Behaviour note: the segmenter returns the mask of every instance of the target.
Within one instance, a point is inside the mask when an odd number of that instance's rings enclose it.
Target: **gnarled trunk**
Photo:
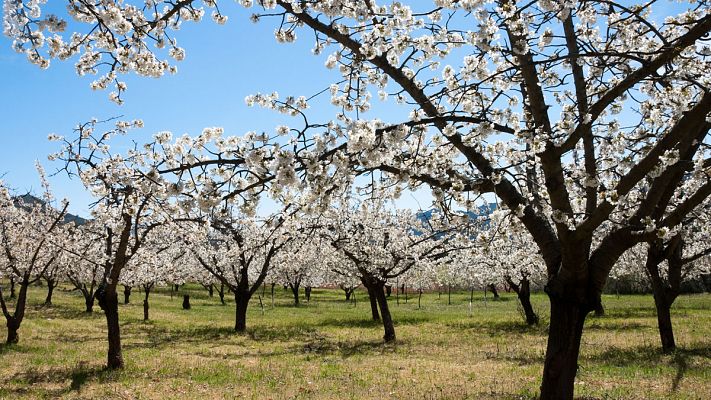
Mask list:
[[[498,300],[500,297],[500,296],[496,287],[497,286],[493,284],[489,284],[491,285],[488,285],[489,290],[491,291],[494,298],[494,300]]]
[[[151,287],[149,286],[144,286],[144,290],[145,296],[143,301],[143,305],[144,321],[148,321],[149,319],[149,297],[151,289]]]
[[[368,293],[371,310],[372,318],[375,322],[380,320],[380,315],[378,309],[378,303],[375,290],[370,284],[365,285]]]
[[[52,304],[52,300],[53,292],[56,287],[58,283],[56,279],[46,279],[47,283],[48,290],[47,293],[44,303],[45,306],[51,306]]]
[[[351,296],[355,290],[355,288],[351,288],[342,286],[342,290],[344,290],[345,294],[345,300],[348,301],[351,299]]]
[[[14,344],[19,342],[19,336],[18,331],[23,320],[25,311],[27,291],[29,284],[25,278],[20,285],[19,294],[16,301],[14,315],[9,315],[9,313],[5,313],[7,329],[8,331],[6,342],[8,344]],[[4,300],[3,301],[3,311],[6,312]]]
[[[530,282],[527,277],[527,276],[523,274],[520,284],[516,284],[511,277],[507,276],[505,278],[509,287],[516,293],[523,310],[527,325],[535,325],[539,323],[539,318],[533,309],[530,299]]]
[[[390,313],[387,301],[387,297],[384,291],[383,284],[373,284],[373,289],[380,309],[380,313],[384,329],[384,336],[383,338],[385,342],[393,342],[396,338],[393,321]]]
[[[19,338],[18,331],[20,326],[20,322],[17,322],[14,317],[7,320],[7,335],[6,344],[15,344],[19,342]]]
[[[220,284],[220,288],[218,291],[219,298],[222,305],[225,305],[225,301],[224,297],[225,295],[225,291],[224,284],[222,283]]]
[[[124,365],[122,354],[119,319],[118,308],[118,295],[113,286],[113,290],[109,289],[99,295],[99,306],[103,309],[106,318],[108,331],[108,346],[107,367],[110,369],[121,369]]]
[[[94,299],[93,293],[89,295],[85,295],[85,312],[88,313],[93,313]]]
[[[289,283],[289,287],[291,290],[293,295],[294,301],[294,305],[298,307],[299,305],[299,291],[300,285],[297,281],[297,283]]]
[[[246,317],[248,305],[251,295],[248,290],[235,290],[235,328],[234,328],[236,332],[242,333],[246,331]]]
[[[132,287],[130,286],[124,285],[124,292],[123,290],[124,296],[124,304],[129,304],[130,300],[131,290],[132,292]]]
[[[578,358],[584,322],[589,309],[577,302],[570,300],[549,295],[551,307],[550,323],[541,390],[541,400],[568,400],[573,399],[575,378],[578,366]]]
[[[670,312],[672,302],[667,299],[665,295],[659,295],[655,292],[654,297],[658,323],[658,328],[662,345],[663,352],[668,353],[674,351],[676,347]]]

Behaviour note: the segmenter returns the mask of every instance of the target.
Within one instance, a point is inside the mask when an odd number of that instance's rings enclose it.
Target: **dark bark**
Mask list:
[[[352,295],[356,288],[350,287],[341,286],[341,289],[344,290],[345,294],[345,300],[348,301],[351,299],[351,295]]]
[[[209,297],[211,297],[212,298],[214,294],[214,286],[215,285],[211,284],[207,287],[208,289]]]
[[[118,307],[118,295],[113,286],[113,290],[97,290],[97,296],[100,306],[104,312],[107,321],[108,335],[108,346],[107,367],[110,369],[121,369],[124,365],[124,361],[122,355]]]
[[[574,382],[578,367],[577,363],[585,317],[589,311],[588,307],[572,300],[549,296],[551,307],[550,323],[541,390],[541,400],[548,400],[573,399],[574,389]]]
[[[271,286],[271,301],[272,309],[274,306],[274,299],[275,283],[272,283]]]
[[[305,288],[305,297],[308,303],[309,301],[310,303],[311,292],[313,287],[307,286]]]
[[[15,310],[13,315],[10,315],[7,311],[4,299],[2,299],[2,305],[3,313],[6,317],[7,335],[6,344],[15,344],[19,342],[19,336],[18,331],[23,320],[26,306],[26,301],[27,291],[29,284],[25,278],[20,285],[19,294],[15,303]]]
[[[385,287],[386,297],[390,297],[392,292],[392,286],[390,285],[385,285]]]
[[[225,298],[224,300],[225,294],[225,288],[223,283],[220,284],[220,288],[218,291],[219,298],[222,305],[225,305]]]
[[[6,342],[9,346],[9,344],[15,344],[19,342],[18,330],[21,322],[17,322],[14,318],[7,320],[7,337]]]
[[[489,284],[491,285],[488,285],[490,291],[491,291],[494,298],[494,300],[498,300],[500,297],[497,289],[495,285],[493,284]]]
[[[85,308],[86,313],[93,313],[94,299],[94,297],[92,293],[91,295],[87,296],[85,294],[85,302],[86,310]]]
[[[371,309],[371,313],[373,321],[380,321],[380,315],[378,309],[378,305],[375,290],[372,285],[364,281],[363,283],[367,290]]]
[[[149,303],[147,299],[144,299],[143,302],[143,307],[144,321],[148,321],[149,319]]]
[[[10,280],[10,297],[11,299],[15,299],[16,297],[15,282],[14,278],[11,277]]]
[[[655,295],[654,297],[658,323],[658,328],[662,344],[662,348],[665,353],[673,352],[676,348],[674,334],[671,319],[671,312],[670,314],[671,305],[667,300]]]
[[[422,289],[419,289],[418,292],[418,309],[421,309],[421,301],[422,293]]]
[[[447,285],[448,295],[448,305],[451,305],[451,285]]]
[[[288,285],[292,292],[294,300],[294,305],[298,307],[299,305],[299,292],[300,284],[299,282],[291,283],[291,281]]]
[[[681,239],[675,238],[665,246],[660,242],[649,245],[645,267],[650,277],[657,316],[658,324],[658,329],[662,345],[662,350],[666,353],[674,351],[676,347],[670,311],[673,303],[680,293],[681,273],[683,264],[681,261],[681,254],[683,243]],[[668,270],[666,279],[663,278],[658,266],[665,258],[668,262]]]
[[[523,274],[520,284],[516,284],[511,277],[507,276],[505,278],[508,285],[517,295],[523,310],[525,319],[528,325],[534,325],[538,324],[539,318],[533,309],[530,299],[530,282],[527,276]]]
[[[182,308],[185,310],[190,310],[191,308],[190,301],[190,297],[188,294],[184,294],[183,299]]]
[[[396,338],[394,326],[391,314],[390,313],[387,301],[387,297],[384,291],[383,285],[375,283],[373,287],[375,294],[376,299],[380,309],[380,313],[384,329],[384,336],[383,338],[385,342],[393,342]]]
[[[235,290],[235,328],[234,328],[236,332],[242,333],[246,331],[246,317],[248,305],[251,295],[248,290]]]
[[[601,302],[595,307],[594,312],[594,316],[597,317],[601,317],[605,315],[605,311],[602,302]]]
[[[124,304],[129,304],[130,302],[130,297],[132,289],[132,287],[130,286],[124,285],[124,291],[123,289],[124,297]]]
[[[149,296],[153,285],[149,285],[143,285],[144,291],[143,309],[144,317],[144,321],[148,321],[149,319]]]
[[[47,283],[47,294],[44,303],[45,306],[51,306],[52,304],[52,300],[53,292],[56,287],[58,283],[56,279],[46,279]]]

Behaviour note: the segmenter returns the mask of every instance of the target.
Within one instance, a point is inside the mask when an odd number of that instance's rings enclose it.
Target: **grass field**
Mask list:
[[[231,399],[235,398],[298,399],[503,399],[534,398],[540,383],[546,339],[547,300],[543,294],[534,295],[533,304],[543,317],[540,327],[529,328],[523,325],[514,294],[503,293],[501,301],[484,301],[483,294],[477,292],[470,317],[467,293],[454,293],[448,306],[446,294],[424,294],[420,311],[415,296],[397,306],[395,296],[389,298],[399,340],[395,344],[383,345],[381,324],[369,320],[369,306],[362,291],[357,294],[357,304],[345,303],[341,291],[314,289],[310,303],[294,308],[289,294],[278,288],[274,309],[267,295],[263,312],[255,296],[248,314],[248,334],[233,334],[234,305],[221,306],[217,297],[209,298],[204,290],[190,287],[192,310],[181,310],[182,297],[171,297],[166,290],[151,295],[151,322],[142,322],[142,294],[134,292],[131,304],[120,306],[125,367],[122,371],[105,371],[106,335],[105,321],[98,305],[93,316],[83,313],[83,298],[75,292],[57,289],[52,307],[39,307],[45,296],[43,288],[31,288],[28,314],[20,329],[20,344],[0,347],[0,398]],[[605,296],[606,315],[600,318],[589,317],[585,327],[576,391],[578,397],[588,399],[711,399],[711,295],[680,296],[672,311],[679,351],[672,355],[660,354],[652,296]]]

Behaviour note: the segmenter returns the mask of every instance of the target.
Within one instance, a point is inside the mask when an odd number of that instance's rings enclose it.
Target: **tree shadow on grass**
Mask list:
[[[637,322],[614,321],[606,321],[602,323],[597,321],[593,321],[593,322],[585,326],[584,330],[596,330],[603,331],[607,330],[616,332],[627,331],[642,330],[650,327],[647,325],[641,324]]]
[[[203,326],[199,327],[184,329],[168,329],[151,324],[131,325],[132,330],[123,335],[125,340],[123,346],[125,348],[161,348],[176,342],[185,343],[199,343],[209,341],[219,341],[235,334],[233,329],[226,327]],[[138,341],[133,341],[134,338],[138,338]]]
[[[108,370],[104,366],[92,365],[83,362],[71,367],[55,367],[38,369],[32,368],[17,373],[3,380],[5,384],[10,383],[20,384],[22,388],[32,387],[36,385],[47,384],[58,384],[62,385],[69,381],[70,385],[59,390],[53,395],[57,396],[72,391],[79,391],[86,382],[97,378],[101,382],[113,381],[117,372]]]
[[[706,367],[696,367],[688,361],[693,357],[711,359],[711,345],[699,343],[683,348],[679,347],[671,354],[664,353],[660,348],[653,346],[642,346],[622,349],[615,347],[610,348],[605,351],[585,358],[587,360],[594,362],[622,367],[632,367],[642,365],[669,365],[676,369],[676,373],[672,379],[670,391],[676,391],[688,370],[693,370]]]
[[[472,320],[470,321],[458,321],[444,324],[448,327],[458,329],[470,329],[479,332],[485,333],[494,336],[513,333],[534,335],[543,336],[547,335],[547,327],[545,323],[540,323],[537,325],[528,325],[519,320],[491,321]]]
[[[123,348],[162,348],[177,342],[182,343],[198,343],[213,342],[217,343],[224,342],[236,336],[244,336],[252,340],[262,342],[285,342],[297,340],[308,337],[316,331],[315,327],[311,326],[289,325],[285,326],[257,325],[249,327],[245,333],[238,333],[231,327],[202,326],[184,329],[168,329],[149,324],[143,325],[133,325],[134,330],[124,336],[125,340]]]
[[[88,313],[81,309],[64,307],[64,306],[55,305],[49,306],[39,305],[37,306],[33,306],[33,311],[39,314],[42,318],[63,319],[99,319],[104,317],[103,312],[99,310],[97,313],[96,309],[93,313]]]
[[[312,354],[321,356],[328,355],[338,355],[343,358],[347,358],[358,355],[368,355],[388,353],[392,353],[396,351],[398,346],[406,345],[408,341],[397,340],[388,344],[381,340],[376,341],[372,340],[357,340],[335,341],[328,338],[327,336],[319,334],[315,334],[304,344],[292,347],[293,353],[299,353]]]
[[[656,318],[656,312],[653,307],[636,307],[614,308],[611,307],[605,310],[605,318]]]
[[[344,317],[342,318],[330,318],[324,319],[312,325],[314,326],[323,327],[350,328],[367,328],[382,327],[382,321],[364,317]],[[395,326],[416,325],[423,323],[430,322],[431,318],[424,316],[409,315],[400,317],[396,316],[393,320]]]

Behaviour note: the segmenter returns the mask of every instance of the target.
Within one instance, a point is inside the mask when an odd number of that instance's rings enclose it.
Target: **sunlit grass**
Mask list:
[[[232,304],[221,306],[217,297],[209,298],[204,290],[190,286],[192,310],[181,310],[182,296],[171,296],[167,288],[151,295],[151,322],[142,321],[141,293],[133,293],[131,304],[120,307],[126,369],[116,372],[104,370],[106,343],[105,320],[97,305],[94,315],[83,314],[83,299],[77,293],[58,288],[52,308],[40,307],[44,294],[43,288],[31,288],[30,309],[20,331],[20,345],[0,348],[0,398],[111,398],[142,399],[192,398],[352,399],[375,398],[429,399],[454,398],[490,399],[533,398],[540,383],[546,339],[547,300],[543,294],[533,295],[533,305],[542,315],[541,327],[525,327],[514,294],[503,293],[500,302],[476,293],[470,316],[469,293],[452,293],[452,305],[447,305],[447,294],[424,294],[421,309],[417,309],[417,295],[389,299],[398,337],[396,344],[382,344],[382,325],[369,320],[369,305],[363,292],[357,292],[357,304],[344,302],[341,290],[313,290],[311,303],[293,308],[290,294],[277,287],[274,309],[267,289],[262,310],[256,297],[252,300],[248,318],[248,333],[242,336],[232,332],[234,311]],[[660,352],[653,302],[650,296],[605,296],[606,317],[587,319],[575,395],[585,398],[616,399],[709,399],[711,392],[711,295],[680,296],[672,312],[679,352],[666,356]]]

